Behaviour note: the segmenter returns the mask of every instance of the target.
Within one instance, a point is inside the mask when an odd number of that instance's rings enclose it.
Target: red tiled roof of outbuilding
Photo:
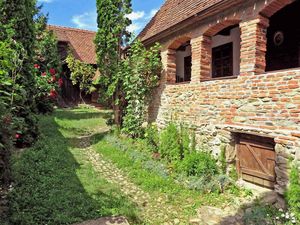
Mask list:
[[[96,33],[97,32],[86,30],[73,28],[65,27],[60,26],[48,25],[48,29],[53,31],[59,41],[63,42],[67,42],[73,50],[74,51],[74,56],[78,59],[86,63],[91,64],[96,64],[96,53],[94,41]]]

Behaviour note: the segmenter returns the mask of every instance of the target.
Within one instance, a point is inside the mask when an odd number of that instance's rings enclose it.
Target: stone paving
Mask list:
[[[187,218],[183,213],[185,206],[184,202],[177,208],[169,203],[166,195],[157,193],[157,196],[151,196],[132,182],[129,177],[112,162],[104,157],[103,155],[95,150],[92,144],[90,136],[84,136],[77,138],[77,141],[73,140],[77,147],[82,149],[88,161],[90,161],[96,171],[105,179],[109,182],[117,185],[120,189],[130,200],[136,204],[141,211],[142,220],[143,220],[145,224],[181,225],[185,224],[210,225],[243,225],[242,219],[243,215],[243,211],[240,210],[242,205],[246,205],[253,202],[254,197],[247,199],[235,199],[236,204],[227,207],[222,209],[208,206],[204,206],[198,209],[193,218]],[[128,223],[124,217],[108,217],[104,218],[101,218],[97,220],[89,221],[75,225],[90,225],[117,224],[126,225]],[[98,132],[105,132],[108,130],[103,128]],[[114,218],[119,218],[119,220],[114,220]]]
[[[101,174],[101,176],[107,180],[107,181],[118,185],[123,193],[129,197],[133,202],[137,204],[140,209],[144,220],[148,223],[152,224],[153,219],[156,221],[161,221],[162,224],[178,224],[182,221],[176,216],[179,214],[173,205],[167,204],[167,197],[162,195],[155,199],[151,198],[151,196],[147,193],[142,190],[133,183],[130,180],[124,173],[111,162],[106,159],[100,154],[96,152],[93,147],[89,147],[85,149],[85,153],[87,157],[92,164],[96,171]],[[186,223],[180,223],[185,225]]]

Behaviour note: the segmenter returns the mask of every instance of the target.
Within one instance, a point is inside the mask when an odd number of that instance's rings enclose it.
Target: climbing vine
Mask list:
[[[123,66],[118,74],[120,80],[122,80],[126,103],[127,103],[125,111],[122,129],[123,131],[133,137],[137,137],[142,135],[143,130],[142,125],[146,120],[148,106],[151,94],[154,88],[158,86],[159,82],[159,78],[161,71],[161,61],[159,56],[160,54],[160,44],[153,45],[148,51],[138,39],[131,46],[128,56],[122,63]]]
[[[158,84],[161,67],[159,52],[159,45],[156,45],[147,51],[143,44],[137,40],[132,43],[128,51],[123,51],[122,47],[126,46],[132,35],[126,29],[131,23],[127,15],[132,12],[130,0],[97,0],[98,21],[98,30],[95,42],[97,51],[98,67],[101,75],[99,79],[100,89],[105,90],[106,95],[112,98],[115,119],[115,123],[121,127],[122,131],[134,137],[140,136],[142,132],[142,125],[146,118],[147,112],[147,105],[149,102],[149,97],[151,92]]]

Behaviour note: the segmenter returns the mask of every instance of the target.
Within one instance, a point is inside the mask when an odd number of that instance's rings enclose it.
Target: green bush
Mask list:
[[[222,146],[221,151],[220,158],[219,158],[221,170],[223,174],[226,174],[227,166],[226,157],[226,153],[225,146]]]
[[[300,183],[299,170],[297,167],[297,165],[293,165],[291,170],[290,177],[290,185],[286,193],[286,196],[288,204],[291,210],[295,215],[298,220],[300,220]]]
[[[55,103],[56,103],[58,95],[59,88],[62,86],[62,79],[54,68],[50,68],[50,69],[45,71],[41,70],[41,66],[37,64],[34,65],[35,69],[35,74],[36,86],[37,92],[35,96],[36,105],[38,112],[44,114],[53,112]]]
[[[203,177],[201,176],[210,177],[219,173],[218,168],[216,161],[209,153],[205,152],[193,152],[185,156],[185,157],[182,161],[177,163],[177,170],[184,173],[188,176],[194,176]]]
[[[182,148],[180,144],[179,137],[179,133],[177,127],[174,123],[170,122],[168,125],[161,133],[160,138],[160,144],[159,153],[162,155],[160,156],[170,162],[175,161],[181,160],[183,157],[183,153]]]
[[[149,145],[153,147],[154,152],[156,152],[158,151],[159,143],[159,135],[157,125],[153,123],[154,124],[150,124],[145,130],[144,137]]]
[[[182,154],[183,152],[183,157],[185,157],[187,155],[192,151],[191,146],[191,142],[189,130],[181,124],[180,127],[179,133],[179,137],[178,137],[181,149]]]

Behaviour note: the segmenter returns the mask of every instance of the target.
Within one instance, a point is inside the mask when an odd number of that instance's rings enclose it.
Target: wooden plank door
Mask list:
[[[238,137],[237,150],[237,169],[240,177],[244,180],[269,188],[273,188],[276,181],[275,170],[275,158],[276,156],[274,148],[274,142],[272,139],[266,138],[250,135],[241,135]]]

